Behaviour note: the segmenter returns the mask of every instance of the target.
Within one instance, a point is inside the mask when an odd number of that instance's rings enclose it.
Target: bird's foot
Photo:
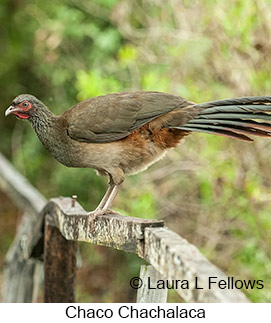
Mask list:
[[[96,208],[98,209],[93,210],[95,211],[88,212],[87,217],[88,215],[88,222],[90,222],[90,225],[91,233],[94,229],[94,222],[97,216],[102,215],[103,215],[103,211],[104,210]]]
[[[100,209],[98,208],[93,211],[92,211],[87,214],[89,222],[90,222],[90,225],[91,233],[94,229],[94,222],[97,216],[104,215],[108,214],[119,215],[119,213],[111,210],[112,209]]]

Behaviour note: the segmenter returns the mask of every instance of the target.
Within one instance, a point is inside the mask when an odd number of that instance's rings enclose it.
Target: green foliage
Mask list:
[[[0,10],[1,32],[0,36],[1,56],[0,62],[1,106],[2,113],[18,93],[31,93],[39,97],[57,114],[79,101],[90,97],[120,91],[141,90],[158,90],[180,95],[196,102],[243,95],[270,95],[271,60],[270,55],[270,1],[239,0],[219,1],[188,1],[172,2],[144,0],[126,1],[114,0],[74,1],[14,1],[2,0]],[[194,134],[156,166],[151,167],[147,173],[127,179],[114,207],[128,215],[150,218],[164,217],[167,225],[200,248],[207,256],[230,276],[238,276],[242,279],[262,279],[265,283],[265,289],[249,291],[248,295],[254,302],[271,302],[270,231],[271,227],[270,208],[271,179],[270,170],[270,142],[264,139],[256,140],[254,144],[239,143],[215,136]],[[16,167],[47,197],[77,194],[79,202],[87,209],[94,209],[106,188],[106,182],[89,169],[68,169],[52,160],[40,143],[27,123],[18,121],[13,118],[0,118],[0,150],[10,157]],[[82,249],[85,264],[79,272],[78,299],[84,301],[117,301],[134,300],[134,295],[128,296],[129,278],[137,275],[140,262],[136,257],[102,248],[94,249],[84,245]],[[1,245],[6,247],[10,240],[10,234],[1,236]],[[106,283],[106,288],[99,292]]]
[[[88,99],[86,98],[102,95],[109,93],[118,92],[121,90],[121,85],[119,81],[113,77],[107,76],[106,78],[102,76],[99,70],[94,69],[88,73],[82,70],[77,73],[77,81],[76,86],[78,90],[78,99],[81,100]]]
[[[127,66],[131,63],[136,59],[137,59],[137,51],[135,47],[131,45],[126,44],[126,45],[120,48],[118,54],[119,62],[124,65],[122,66]]]
[[[139,217],[147,219],[156,219],[156,209],[155,200],[150,188],[141,190],[140,191],[130,188],[128,192],[122,194],[119,202],[120,208],[117,210],[122,214],[123,214],[135,217]],[[129,199],[130,203],[126,203]],[[140,183],[135,184],[140,186]]]

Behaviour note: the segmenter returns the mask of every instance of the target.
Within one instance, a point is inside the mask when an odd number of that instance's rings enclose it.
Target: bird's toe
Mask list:
[[[91,233],[94,229],[94,222],[97,216],[102,215],[103,213],[101,209],[97,209],[93,211],[87,213],[88,221],[90,224]]]
[[[94,209],[96,210],[87,213],[88,219],[89,223],[90,221],[90,227],[92,232],[94,229],[94,222],[97,216],[106,215],[120,215],[120,213],[115,211],[113,211],[110,209]]]
[[[105,214],[110,215],[108,214],[116,215],[120,215],[120,213],[112,210],[110,209],[106,209],[102,211],[105,212],[102,214]]]

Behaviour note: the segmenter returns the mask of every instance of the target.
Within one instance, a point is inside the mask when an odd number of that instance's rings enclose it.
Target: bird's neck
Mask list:
[[[29,119],[30,122],[32,127],[40,139],[49,135],[50,135],[54,127],[56,116],[48,109],[42,109],[44,110],[40,110],[38,114],[32,116]]]
[[[52,156],[61,163],[67,166],[70,166],[69,160],[67,157],[67,151],[72,149],[71,145],[67,145],[67,142],[69,139],[67,135],[65,126],[63,124],[63,120],[60,116],[56,116],[49,110],[39,111],[38,115],[31,116],[29,120],[31,124],[39,139],[43,145]]]
[[[63,129],[59,128],[58,118],[60,118],[56,116],[49,110],[45,110],[45,109],[41,111],[40,110],[38,115],[34,115],[29,118],[30,123],[44,147],[56,158],[59,152],[63,147],[63,134],[62,136]]]

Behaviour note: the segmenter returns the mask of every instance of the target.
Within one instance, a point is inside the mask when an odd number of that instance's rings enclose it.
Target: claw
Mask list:
[[[97,216],[104,214],[102,213],[104,212],[100,209],[95,209],[97,210],[92,211],[87,214],[88,218],[88,221],[90,221],[90,229],[92,233],[94,230],[94,222]]]

